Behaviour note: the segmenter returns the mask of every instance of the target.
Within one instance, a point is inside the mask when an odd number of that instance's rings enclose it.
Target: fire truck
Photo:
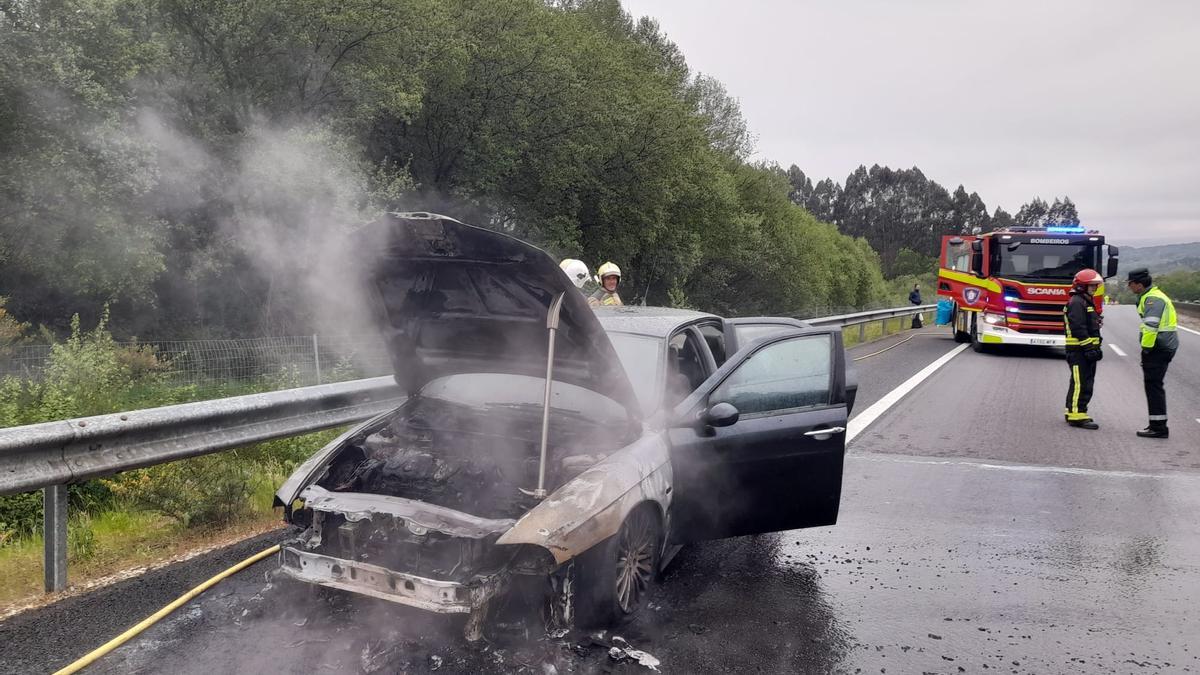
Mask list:
[[[1082,269],[1106,270],[1102,273],[1106,279],[1116,276],[1118,267],[1118,248],[1105,245],[1103,234],[1080,226],[1051,226],[1047,227],[1016,227],[973,235],[952,235],[943,237],[936,293],[951,302],[949,321],[956,342],[970,342],[976,351],[985,351],[993,345],[1065,346],[1063,312],[1074,275]],[[1097,312],[1102,312],[1105,291],[1102,285],[1093,299]]]

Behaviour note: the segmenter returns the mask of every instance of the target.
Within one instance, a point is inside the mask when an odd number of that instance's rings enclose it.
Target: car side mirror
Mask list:
[[[736,407],[729,403],[725,402],[721,402],[714,405],[707,410],[703,415],[703,419],[706,424],[712,427],[725,427],[733,425],[738,421],[740,413]]]
[[[1118,272],[1119,259],[1114,254],[1110,252],[1110,256],[1107,261],[1107,266],[1105,278],[1111,278],[1117,276]]]

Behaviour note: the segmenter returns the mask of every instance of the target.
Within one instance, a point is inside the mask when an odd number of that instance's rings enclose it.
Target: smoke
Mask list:
[[[242,309],[254,324],[241,326],[242,334],[270,334],[375,335],[375,324],[359,271],[369,268],[373,251],[352,249],[350,234],[395,204],[410,185],[403,171],[386,171],[371,167],[355,145],[329,127],[316,123],[281,126],[260,118],[239,135],[226,137],[227,147],[211,147],[175,125],[157,110],[141,109],[128,131],[156,152],[156,185],[153,208],[184,227],[209,235],[188,269],[165,269],[166,278],[186,276],[203,298],[229,292],[256,306]]]

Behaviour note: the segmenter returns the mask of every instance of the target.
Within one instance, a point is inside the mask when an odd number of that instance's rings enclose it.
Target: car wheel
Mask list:
[[[956,309],[951,319],[950,324],[954,340],[957,343],[965,343],[970,341],[970,334],[965,331],[959,330],[960,317],[965,318],[967,313],[961,312]]]
[[[632,618],[645,605],[650,587],[657,575],[662,547],[662,527],[657,513],[650,507],[639,507],[629,514],[616,535],[593,547],[579,559],[578,586],[576,593],[576,623],[582,627],[600,627],[619,624]]]
[[[989,346],[981,341],[977,324],[977,319],[973,317],[971,324],[970,340],[973,350],[978,353],[985,353]]]

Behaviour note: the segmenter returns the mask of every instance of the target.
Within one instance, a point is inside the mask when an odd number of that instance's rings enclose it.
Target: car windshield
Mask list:
[[[658,408],[662,400],[661,387],[659,381],[663,351],[662,341],[655,338],[627,333],[609,332],[609,337],[638,399],[644,415],[648,416]]]
[[[1052,280],[1071,280],[1077,272],[1087,268],[1097,269],[1098,246],[1090,243],[1070,244],[1044,244],[1021,243],[1013,249],[1011,245],[998,245],[997,259],[998,264],[996,276]]]

